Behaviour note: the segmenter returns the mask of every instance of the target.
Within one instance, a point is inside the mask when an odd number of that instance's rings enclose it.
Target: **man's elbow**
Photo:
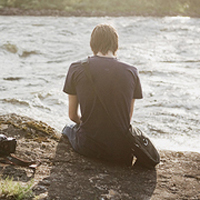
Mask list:
[[[73,121],[76,119],[76,115],[72,113],[69,113],[69,119]]]
[[[80,119],[78,115],[76,114],[69,113],[69,116],[70,120],[74,122],[79,124],[80,123]]]

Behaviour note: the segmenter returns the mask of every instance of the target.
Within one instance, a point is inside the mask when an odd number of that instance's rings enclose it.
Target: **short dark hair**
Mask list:
[[[109,50],[113,52],[114,56],[118,48],[118,36],[117,32],[111,25],[105,24],[98,24],[93,30],[91,36],[90,42],[90,46],[92,50],[95,55],[99,52],[100,52],[104,55],[108,53]]]

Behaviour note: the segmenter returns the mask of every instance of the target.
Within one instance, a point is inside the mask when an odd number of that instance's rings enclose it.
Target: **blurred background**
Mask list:
[[[53,13],[57,14],[64,15],[74,15],[78,16],[83,15],[95,16],[102,15],[110,16],[111,15],[115,16],[130,15],[138,15],[149,16],[147,15],[156,16],[170,16],[175,15],[199,17],[200,13],[200,0],[139,0],[123,0],[125,1],[117,0],[0,0],[0,9],[5,8],[16,8],[24,10],[48,10],[48,12],[37,12],[44,15],[50,13],[50,10],[58,11]],[[13,12],[15,15],[17,11],[13,10]],[[57,12],[61,10],[63,12]],[[23,14],[23,12],[20,13]]]

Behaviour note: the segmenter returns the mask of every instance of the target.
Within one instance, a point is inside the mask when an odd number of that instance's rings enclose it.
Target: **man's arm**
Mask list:
[[[131,103],[130,112],[130,120],[131,120],[134,108],[135,99],[132,99]]]
[[[78,124],[80,124],[81,120],[80,122],[80,116],[78,114],[78,106],[79,104],[78,99],[76,95],[68,95],[69,105],[69,118],[74,122]]]

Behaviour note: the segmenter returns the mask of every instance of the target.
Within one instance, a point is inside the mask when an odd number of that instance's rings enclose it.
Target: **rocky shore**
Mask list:
[[[17,144],[16,155],[22,159],[31,160],[39,159],[42,163],[40,167],[33,173],[30,169],[14,166],[4,164],[0,164],[0,177],[3,182],[8,176],[13,177],[13,181],[21,182],[26,184],[33,179],[34,183],[32,190],[37,197],[37,199],[50,200],[54,199],[67,200],[79,199],[84,200],[108,200],[106,199],[115,200],[150,200],[200,200],[200,154],[192,152],[182,152],[160,151],[161,158],[161,162],[156,168],[151,170],[132,167],[127,167],[86,158],[74,152],[71,147],[66,138],[64,138],[52,128],[45,123],[29,118],[14,114],[0,115],[0,132],[6,135],[17,139]],[[0,199],[15,199],[13,198],[0,196]]]
[[[28,9],[12,8],[4,8],[0,9],[0,15],[7,16],[61,16],[65,17],[74,16],[89,16],[89,14],[87,13],[82,12],[78,11],[74,12],[68,12],[60,10],[53,10],[49,9],[41,10]]]

